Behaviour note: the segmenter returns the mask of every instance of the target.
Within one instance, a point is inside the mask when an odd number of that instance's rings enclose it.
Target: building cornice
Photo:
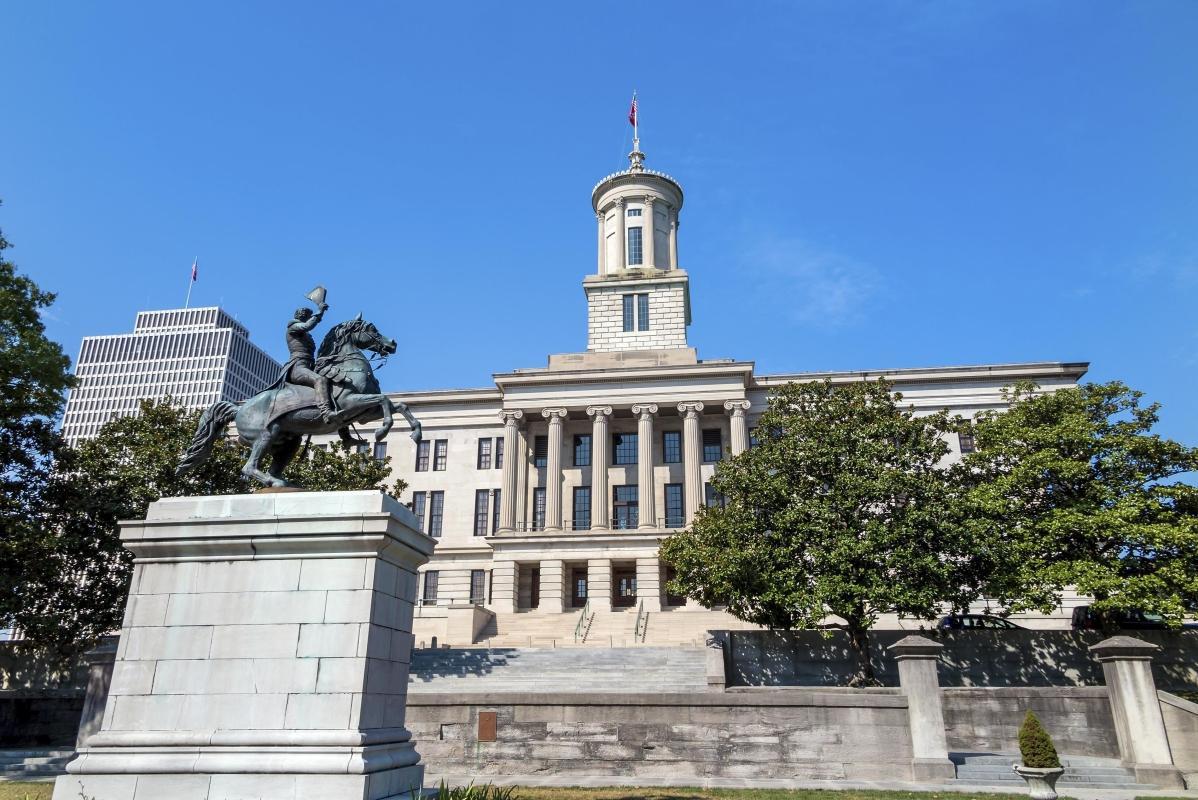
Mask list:
[[[836,384],[885,378],[897,384],[919,383],[966,382],[980,379],[1009,381],[1032,380],[1039,378],[1062,378],[1077,381],[1088,371],[1089,362],[1061,362],[1051,361],[977,365],[867,370],[783,373],[756,375],[753,380],[754,388],[768,388],[794,382],[829,380]]]
[[[494,374],[494,380],[501,391],[509,387],[565,384],[618,382],[623,383],[654,380],[742,376],[744,385],[750,385],[754,362],[701,362],[698,364],[648,367],[608,368],[592,370],[546,369]]]

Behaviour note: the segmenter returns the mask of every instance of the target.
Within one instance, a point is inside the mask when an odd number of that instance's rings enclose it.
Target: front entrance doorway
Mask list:
[[[530,570],[530,608],[535,609],[539,608],[540,602],[540,567],[535,567]]]
[[[588,584],[586,567],[576,567],[571,569],[570,573],[571,577],[570,583],[571,589],[571,608],[581,608],[586,604]]]
[[[635,606],[637,598],[636,581],[636,570],[634,565],[633,567],[613,568],[612,577],[613,591],[612,604],[614,608],[625,608]]]

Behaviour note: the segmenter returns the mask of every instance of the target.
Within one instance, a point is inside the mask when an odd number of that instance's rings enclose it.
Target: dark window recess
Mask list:
[[[495,440],[495,468],[500,469],[503,467],[504,451],[504,439],[498,436]]]
[[[375,442],[373,450],[373,456],[376,461],[384,461],[387,456],[387,442]]]
[[[718,429],[704,429],[702,432],[703,454],[703,462],[716,462],[721,460],[722,454],[722,448],[721,431]]]
[[[415,467],[415,472],[428,471],[430,464],[430,454],[431,442],[427,440],[423,440],[417,444],[417,451]]]
[[[754,448],[760,445],[760,441],[758,437],[757,428],[755,427],[749,429],[749,444],[750,448]]]
[[[726,504],[726,498],[715,490],[710,483],[704,483],[705,495],[705,505],[709,507],[716,507],[723,508]]]
[[[638,485],[633,485],[613,486],[613,528],[618,529],[635,529],[638,525]]]
[[[684,497],[682,484],[665,484],[665,523],[667,528],[681,528],[684,524]]]
[[[434,452],[433,471],[442,471],[446,470],[447,464],[447,458],[448,444],[447,440],[435,440],[434,447]]]
[[[589,530],[591,526],[591,490],[589,486],[573,488],[573,530]]]
[[[483,570],[471,570],[470,597],[470,602],[474,604],[482,604],[486,596],[485,588],[486,584],[486,572]]]
[[[617,433],[612,435],[613,465],[632,465],[637,464],[638,446],[638,433]]]
[[[492,525],[491,530],[493,534],[498,530],[500,518],[501,504],[501,489],[495,489],[493,494]]]
[[[643,263],[642,242],[642,227],[630,227],[627,229],[628,249],[628,266],[640,265]]]
[[[489,437],[478,439],[477,469],[490,469],[492,460],[492,446],[493,440]]]
[[[438,571],[429,570],[424,573],[424,582],[422,598],[425,605],[433,605],[437,603],[438,591],[439,575]]]
[[[646,331],[650,330],[649,317],[649,294],[638,294],[638,331]]]
[[[663,434],[663,463],[681,463],[682,459],[681,431],[665,431]]]
[[[623,322],[622,327],[624,332],[632,332],[635,328],[635,321],[634,317],[635,311],[634,301],[635,295],[623,295],[622,300],[623,304],[622,309]]]
[[[412,509],[418,523],[418,529],[423,532],[425,528],[426,505],[427,497],[426,491],[413,492],[413,500]]]
[[[429,510],[429,537],[438,538],[442,535],[442,530],[444,507],[444,491],[433,491],[430,493]]]
[[[574,435],[574,466],[587,466],[591,465],[592,438],[590,434]]]
[[[476,490],[475,513],[474,536],[486,536],[488,531],[489,501],[489,490],[485,489]]]
[[[543,468],[547,466],[548,446],[548,436],[539,435],[534,437],[534,467]]]
[[[958,432],[960,451],[963,454],[968,454],[976,451],[976,440],[971,427],[968,431]]]
[[[539,531],[545,529],[546,497],[546,489],[543,487],[536,487],[533,491],[533,519],[532,524],[533,530]]]

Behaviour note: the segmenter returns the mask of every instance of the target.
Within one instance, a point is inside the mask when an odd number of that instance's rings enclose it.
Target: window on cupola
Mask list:
[[[627,232],[628,240],[628,263],[630,266],[643,264],[642,245],[642,229],[639,227],[630,227]]]

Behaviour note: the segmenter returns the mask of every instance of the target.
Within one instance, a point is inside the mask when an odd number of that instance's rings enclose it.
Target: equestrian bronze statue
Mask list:
[[[317,354],[311,333],[328,308],[322,286],[307,295],[319,307],[316,313],[302,307],[287,325],[286,336],[291,357],[276,383],[240,404],[219,400],[203,412],[194,438],[175,472],[184,476],[204,462],[229,422],[235,421],[240,441],[251,446],[250,456],[241,470],[244,475],[272,488],[290,486],[282,474],[300,449],[304,436],[338,433],[344,441],[353,442],[348,425],[382,419],[374,435],[375,442],[384,439],[392,427],[394,413],[398,411],[409,423],[413,441],[422,440],[421,425],[404,403],[393,402],[381,390],[365,351],[384,358],[396,352],[397,342],[382,335],[373,324],[358,317],[335,326],[325,335]],[[261,470],[261,459],[269,452],[271,461],[268,471]]]

